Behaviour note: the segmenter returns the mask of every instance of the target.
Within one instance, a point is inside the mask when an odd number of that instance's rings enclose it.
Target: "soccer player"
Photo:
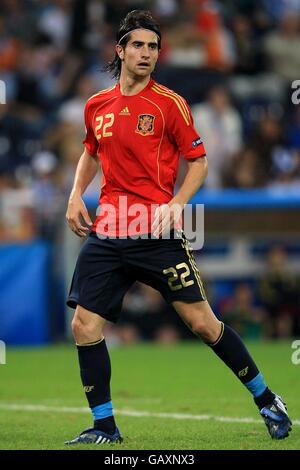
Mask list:
[[[195,260],[182,231],[178,230],[179,216],[185,205],[201,186],[207,174],[207,162],[204,146],[194,127],[189,107],[181,96],[154,81],[151,76],[161,50],[161,35],[159,27],[148,11],[134,10],[122,21],[118,33],[114,59],[109,68],[119,80],[114,87],[98,92],[87,101],[84,114],[86,127],[85,148],[78,165],[66,215],[69,226],[78,236],[83,237],[92,229],[81,249],[74,273],[67,304],[76,309],[72,324],[72,330],[77,346],[82,383],[94,420],[93,426],[65,444],[121,442],[122,438],[114,419],[110,388],[111,367],[109,355],[102,332],[106,321],[116,322],[120,314],[123,297],[136,279],[157,289],[173,307],[190,329],[206,343],[232,371],[253,396],[272,438],[281,439],[288,436],[292,426],[283,401],[268,388],[261,373],[238,335],[229,327],[215,317],[206,298]],[[93,225],[81,196],[97,172],[99,160],[103,173],[99,212]],[[173,192],[180,154],[188,161],[188,172],[175,197]],[[169,239],[163,236],[168,228],[172,228]],[[137,212],[143,214],[135,225]]]

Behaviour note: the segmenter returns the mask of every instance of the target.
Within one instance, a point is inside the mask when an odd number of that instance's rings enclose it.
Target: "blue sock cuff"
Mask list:
[[[110,416],[113,416],[113,412],[112,401],[110,401],[92,408],[91,409],[94,419],[95,420],[106,418]]]
[[[260,373],[250,381],[244,384],[247,388],[252,394],[254,398],[255,398],[261,395],[265,390],[267,388],[265,383],[263,375]]]

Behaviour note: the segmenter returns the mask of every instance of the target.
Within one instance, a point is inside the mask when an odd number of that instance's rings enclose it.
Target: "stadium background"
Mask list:
[[[290,362],[292,337],[300,337],[300,298],[299,294],[300,256],[300,108],[296,101],[295,80],[300,80],[300,0],[225,0],[221,1],[199,0],[110,1],[98,0],[2,0],[0,7],[0,78],[6,86],[6,104],[0,104],[0,338],[7,346],[7,354],[19,354],[15,346],[53,347],[65,354],[62,344],[70,340],[69,320],[72,313],[65,306],[65,298],[81,241],[67,229],[65,221],[66,206],[84,136],[83,109],[86,99],[98,90],[111,86],[114,81],[101,69],[112,57],[114,46],[114,32],[125,13],[135,8],[150,8],[162,25],[162,51],[154,78],[184,96],[192,108],[195,124],[206,145],[209,162],[209,178],[192,202],[205,204],[205,247],[195,254],[209,298],[218,316],[236,328],[246,340],[255,340],[263,361],[272,344],[287,345],[277,356],[282,358],[282,373]],[[122,321],[115,327],[108,324],[106,334],[107,342],[115,353],[123,347],[142,348],[145,340],[152,340],[158,349],[166,345],[180,350],[182,340],[193,340],[192,336],[155,291],[137,284],[125,297]],[[100,174],[88,190],[85,199],[91,214],[96,213]],[[37,347],[29,358],[38,357],[42,350]],[[186,169],[182,166],[178,180],[179,185]],[[9,401],[2,389],[1,400]]]

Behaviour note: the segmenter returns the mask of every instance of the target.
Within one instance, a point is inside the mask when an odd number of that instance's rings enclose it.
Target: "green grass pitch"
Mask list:
[[[250,395],[225,365],[204,344],[193,342],[169,346],[150,344],[114,348],[110,349],[112,364],[112,395],[117,421],[124,438],[124,443],[113,448],[117,450],[234,449],[300,449],[300,365],[293,365],[291,361],[291,342],[247,343],[270,388],[283,396],[288,405],[290,415],[295,421],[291,435],[283,441],[272,441]],[[65,449],[64,441],[73,437],[92,423],[89,412],[82,409],[87,406],[80,381],[77,363],[77,353],[75,347],[67,345],[34,349],[16,349],[7,347],[7,365],[0,365],[0,426],[1,430],[0,449]],[[110,445],[98,446],[81,446],[67,448],[94,449],[112,449]],[[241,418],[250,418],[250,422],[241,422]]]

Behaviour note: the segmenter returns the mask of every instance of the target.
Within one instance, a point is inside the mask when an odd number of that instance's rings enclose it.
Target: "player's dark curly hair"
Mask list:
[[[141,10],[133,10],[127,14],[125,18],[121,21],[119,29],[116,34],[116,42],[124,48],[130,39],[131,34],[126,34],[138,28],[141,28],[150,30],[157,34],[158,38],[158,50],[162,49],[161,48],[161,34],[159,25],[152,16],[151,11]],[[112,73],[113,77],[118,78],[120,77],[121,67],[121,60],[116,52],[114,58],[105,68],[105,70]]]

